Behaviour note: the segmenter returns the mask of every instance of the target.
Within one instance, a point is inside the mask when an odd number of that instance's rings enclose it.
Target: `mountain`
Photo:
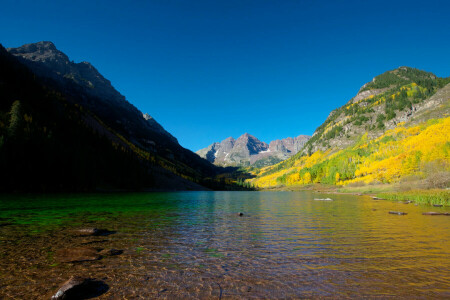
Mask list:
[[[200,157],[207,159],[210,162],[222,166],[247,166],[251,165],[255,167],[261,167],[271,165],[277,163],[290,157],[301,150],[310,137],[305,135],[300,135],[298,137],[272,141],[269,145],[259,140],[255,137],[247,133],[245,133],[236,140],[232,136],[219,143],[214,143],[206,148],[200,150],[196,152]]]
[[[358,93],[344,105],[337,109],[333,110],[323,124],[317,128],[304,151],[314,152],[318,150],[324,151],[331,148],[341,149],[353,144],[358,137],[367,132],[369,138],[373,139],[380,136],[387,130],[395,128],[398,123],[407,121],[412,119],[418,114],[440,106],[446,99],[430,97],[447,83],[448,79],[439,78],[431,73],[408,67],[400,67],[394,70],[389,71],[377,76],[361,87]],[[443,111],[436,116],[443,115]]]
[[[88,62],[75,63],[69,60],[69,56],[58,50],[52,42],[43,41],[37,43],[27,44],[17,48],[8,48],[7,51],[18,58],[21,62],[28,66],[32,71],[42,77],[51,79],[55,81],[64,88],[66,93],[74,93],[72,89],[76,89],[75,94],[82,92],[85,97],[77,97],[76,102],[77,103],[88,108],[101,117],[107,120],[110,125],[125,133],[133,133],[136,142],[143,146],[149,146],[149,132],[156,133],[155,138],[166,144],[166,138],[170,139],[170,143],[178,144],[177,140],[169,133],[148,114],[143,114],[135,107],[131,104],[112,86],[110,81],[106,79]],[[160,140],[160,135],[164,135],[164,139]]]
[[[0,190],[88,190],[103,188],[204,189],[201,185],[216,187],[217,183],[206,178],[214,178],[222,170],[179,145],[176,139],[149,115],[144,114],[131,104],[88,62],[74,63],[51,42],[41,42],[16,48],[0,48],[1,70],[0,81],[0,162],[3,172]]]
[[[312,137],[298,154],[276,165],[262,169],[254,174],[257,178],[253,180],[253,184],[262,187],[281,185],[320,183],[345,185],[349,184],[392,183],[411,177],[425,179],[428,175],[440,173],[442,178],[447,178],[450,164],[450,117],[450,78],[440,78],[431,73],[408,67],[400,67],[377,76],[360,88],[356,96],[340,107],[332,111],[322,125],[317,128]]]

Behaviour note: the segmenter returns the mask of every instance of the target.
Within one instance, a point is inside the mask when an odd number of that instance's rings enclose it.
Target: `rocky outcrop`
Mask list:
[[[264,166],[273,164],[288,158],[300,151],[303,147],[310,137],[305,135],[301,135],[295,138],[289,138],[273,141],[268,144],[247,133],[245,133],[236,140],[230,137],[219,143],[214,143],[207,147],[196,152],[200,156],[217,165],[226,166],[240,166],[251,165]]]

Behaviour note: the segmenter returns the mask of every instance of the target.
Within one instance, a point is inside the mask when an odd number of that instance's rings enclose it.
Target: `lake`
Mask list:
[[[73,274],[102,280],[109,288],[98,299],[199,298],[227,299],[234,298],[376,298],[450,298],[450,218],[446,216],[423,216],[422,211],[445,211],[449,209],[375,200],[368,196],[330,195],[308,192],[178,192],[174,193],[136,193],[56,195],[0,195],[0,298],[13,299],[39,299],[53,294]],[[122,254],[84,262],[59,262],[55,255],[58,250],[71,247],[88,247],[123,250]],[[77,234],[76,230],[90,227],[105,228],[115,232],[104,236],[85,236]],[[391,210],[406,212],[407,216],[387,214]],[[313,201],[330,196],[335,201]]]

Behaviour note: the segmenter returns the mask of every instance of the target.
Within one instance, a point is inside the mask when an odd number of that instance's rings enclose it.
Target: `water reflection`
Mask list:
[[[449,297],[450,271],[449,218],[444,216],[421,216],[429,208],[382,201],[374,201],[370,198],[345,195],[332,195],[333,201],[314,201],[313,198],[329,196],[303,192],[190,192],[186,193],[159,193],[96,195],[57,195],[50,197],[3,197],[0,201],[0,221],[8,225],[0,226],[0,283],[4,288],[0,289],[0,297],[13,298],[31,298],[46,295],[55,289],[61,280],[75,274],[104,280],[111,289],[99,298],[148,298],[152,297],[183,298],[239,297],[252,298],[347,297]],[[51,254],[59,249],[87,244],[100,248],[124,249],[124,253],[116,257],[106,257],[98,261],[70,264],[57,264]],[[113,229],[118,233],[105,237],[79,237],[72,234],[74,228],[81,228],[85,226]],[[406,216],[388,215],[388,210],[406,211]]]

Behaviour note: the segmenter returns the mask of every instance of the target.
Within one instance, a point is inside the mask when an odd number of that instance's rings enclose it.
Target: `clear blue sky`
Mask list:
[[[15,47],[26,43],[49,40],[76,62],[89,60],[132,103],[141,110],[150,114],[178,139],[182,145],[194,151],[231,136],[237,137],[245,132],[252,134],[264,141],[312,133],[326,118],[331,110],[342,105],[356,94],[360,86],[382,72],[404,65],[424,69],[442,77],[450,76],[450,1],[280,1],[211,0],[205,1],[186,0],[134,1],[40,1],[2,0],[0,15],[0,42],[6,47]]]

